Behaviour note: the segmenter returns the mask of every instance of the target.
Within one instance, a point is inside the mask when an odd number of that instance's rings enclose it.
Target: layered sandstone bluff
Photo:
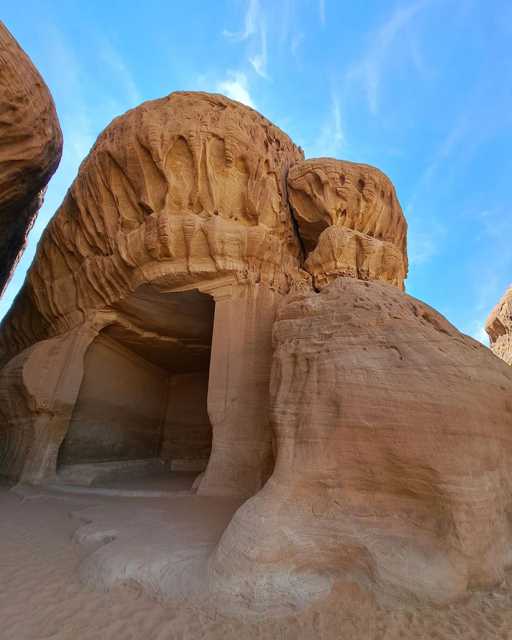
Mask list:
[[[6,285],[26,242],[26,237],[41,204],[47,183],[59,164],[62,151],[62,136],[53,100],[46,85],[28,57],[0,20],[0,135],[0,295]]]
[[[217,543],[194,550],[180,546],[165,563],[137,561],[129,550],[130,576],[167,596],[207,589],[239,607],[260,611],[295,609],[343,584],[355,583],[379,594],[447,603],[477,588],[498,583],[510,562],[512,370],[481,345],[459,332],[434,310],[403,292],[407,274],[406,223],[391,181],[374,167],[326,158],[307,160],[286,134],[251,109],[215,94],[178,93],[144,104],[115,120],[99,137],[43,237],[24,286],[1,327],[0,460],[2,473],[21,483],[54,484],[72,478],[82,481],[100,469],[133,468],[163,460],[173,470],[193,469],[199,474],[194,486],[199,496],[224,496],[243,502]],[[108,587],[129,575],[112,544],[91,555],[82,568],[83,579]]]

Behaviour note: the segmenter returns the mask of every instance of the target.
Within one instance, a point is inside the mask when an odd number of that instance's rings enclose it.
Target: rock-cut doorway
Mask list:
[[[196,290],[164,293],[150,285],[144,285],[115,307],[119,320],[103,329],[88,349],[85,358],[82,384],[75,404],[67,434],[60,448],[57,471],[61,480],[72,484],[134,486],[187,489],[206,466],[212,447],[212,431],[207,412],[207,400],[209,369],[213,328],[214,302],[211,297]]]

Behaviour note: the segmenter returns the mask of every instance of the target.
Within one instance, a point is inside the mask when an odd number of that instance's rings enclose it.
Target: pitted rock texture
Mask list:
[[[316,287],[321,288],[339,276],[348,276],[368,280],[380,280],[388,282],[403,289],[408,267],[406,244],[407,225],[391,181],[379,170],[372,166],[327,158],[307,159],[293,166],[288,175],[288,186],[290,202],[306,254],[305,268],[312,276]]]
[[[21,293],[0,328],[0,471],[14,480],[38,485],[57,481],[59,460],[110,459],[110,455],[173,457],[160,443],[162,419],[173,425],[171,442],[182,441],[178,413],[169,403],[170,386],[190,389],[179,401],[199,403],[199,395],[183,376],[200,373],[203,405],[199,407],[205,439],[187,440],[187,451],[212,451],[205,471],[194,484],[199,495],[249,499],[234,516],[217,545],[203,549],[193,575],[180,563],[180,571],[237,607],[287,613],[356,582],[381,594],[448,603],[477,587],[498,584],[510,563],[512,370],[481,345],[461,334],[434,310],[400,291],[407,273],[406,224],[391,182],[375,168],[328,159],[304,161],[302,151],[281,131],[250,108],[214,94],[176,93],[144,104],[113,121],[99,137],[43,237]],[[97,577],[116,549],[105,547]],[[127,556],[151,582],[144,560]],[[148,415],[153,437],[146,439]],[[189,541],[183,530],[184,557]]]
[[[62,150],[62,135],[53,101],[47,86],[27,55],[0,20],[0,241],[0,294],[5,287],[24,248],[27,235],[42,203],[44,190],[60,161]]]
[[[287,291],[293,279],[298,279],[300,247],[293,228],[286,195],[286,175],[290,165],[303,159],[302,151],[280,130],[255,111],[217,94],[177,92],[158,100],[147,102],[114,120],[99,137],[54,218],[44,232],[26,282],[1,330],[4,360],[43,337],[68,330],[82,322],[89,312],[110,306],[141,285],[154,280],[170,288],[229,274],[264,282],[281,291]]]
[[[508,289],[487,319],[485,328],[490,340],[491,348],[496,355],[501,358],[510,365],[512,365],[512,285]]]
[[[340,277],[320,292],[292,295],[283,303],[274,326],[274,355],[271,385],[271,413],[276,442],[277,457],[274,473],[261,491],[241,507],[224,533],[211,566],[220,583],[236,598],[266,606],[277,606],[280,600],[299,602],[328,589],[333,582],[351,579],[405,599],[415,596],[435,602],[450,602],[473,589],[499,583],[511,562],[512,370],[479,343],[459,332],[433,309],[387,284]]]
[[[145,421],[143,403],[128,403],[105,388],[99,358],[87,359],[95,365],[89,372],[86,357],[96,340],[113,339],[112,348],[134,366],[122,366],[116,357],[118,375],[134,382],[147,364],[163,368],[160,377],[203,371],[208,377],[207,411],[211,425],[211,455],[198,489],[199,493],[252,496],[268,478],[273,462],[268,414],[268,385],[271,363],[271,330],[277,303],[292,287],[311,287],[311,277],[301,269],[302,250],[288,205],[286,179],[289,167],[304,158],[301,150],[281,131],[254,110],[219,95],[180,92],[145,103],[114,120],[99,137],[44,234],[22,290],[2,324],[0,339],[0,411],[3,427],[0,431],[0,467],[7,476],[25,482],[41,483],[55,480],[61,446],[73,460],[82,459],[85,451],[71,451],[63,443],[78,413],[80,426],[92,417],[99,432],[112,438],[110,451],[115,458],[122,450],[136,456],[137,441],[127,433],[130,423],[134,435]],[[190,334],[190,329],[205,320],[203,304],[180,305],[175,297],[195,292],[215,301],[215,328],[206,341]],[[166,399],[162,391],[151,405],[153,433]],[[93,438],[91,432],[67,440],[70,447]],[[120,421],[115,403],[130,410]],[[150,444],[155,456],[164,455],[153,438]],[[101,454],[93,441],[90,449]],[[85,389],[94,380],[94,389]],[[112,410],[102,409],[113,402]]]

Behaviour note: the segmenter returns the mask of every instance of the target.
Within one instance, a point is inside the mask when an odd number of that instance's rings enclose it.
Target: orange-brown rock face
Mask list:
[[[145,103],[113,121],[99,137],[62,204],[44,234],[27,281],[2,329],[3,350],[7,358],[36,340],[68,329],[83,321],[89,312],[111,305],[142,284],[157,281],[168,288],[236,273],[286,291],[298,271],[299,244],[294,234],[286,196],[286,174],[289,166],[304,156],[286,135],[255,111],[219,95],[196,93],[174,93],[165,98]]]
[[[486,322],[486,331],[489,336],[491,347],[494,353],[510,365],[512,365],[512,287],[509,288],[489,316]]]
[[[4,25],[0,23],[0,136],[0,294],[4,288],[25,245],[26,237],[41,204],[44,190],[50,178],[58,166],[62,150],[62,136],[54,104],[47,87],[30,60]]]
[[[293,609],[342,582],[357,582],[383,593],[448,602],[476,587],[496,583],[511,562],[512,370],[477,342],[463,335],[431,308],[401,292],[407,272],[406,223],[389,179],[372,167],[329,159],[307,160],[286,135],[253,110],[215,94],[177,93],[146,103],[115,120],[99,138],[42,238],[23,289],[0,332],[0,472],[20,482],[51,483],[58,479],[59,464],[110,463],[156,458],[188,464],[199,456],[207,465],[195,484],[198,494],[250,498],[236,514],[210,557],[203,548],[197,561],[180,549],[175,567],[218,593],[256,609]],[[511,317],[506,303],[492,324],[493,342],[501,344]],[[116,563],[100,562],[93,572],[112,571],[106,584],[116,580]],[[172,568],[162,594],[174,591]],[[191,439],[184,416],[199,429]]]
[[[282,306],[274,326],[274,356],[271,386],[273,423],[278,457],[273,475],[262,490],[239,510],[222,538],[213,563],[214,572],[227,590],[237,584],[244,597],[265,606],[298,604],[330,587],[334,581],[358,581],[389,593],[419,596],[438,602],[450,601],[475,587],[497,583],[512,560],[510,523],[512,443],[512,370],[477,342],[461,334],[433,309],[387,284],[340,277],[320,292],[291,296]]]
[[[402,289],[407,272],[406,234],[407,225],[391,182],[382,172],[370,166],[327,158],[318,158],[304,161],[293,166],[288,175],[288,185],[290,202],[307,257],[304,267],[313,277],[315,286],[321,288],[339,276],[348,276],[368,280],[380,280],[389,282]]]
[[[0,466],[9,477],[37,483],[54,479],[60,446],[70,460],[81,459],[83,452],[69,450],[74,443],[61,444],[76,417],[89,421],[102,414],[102,433],[115,433],[115,411],[102,411],[101,387],[88,389],[89,381],[100,380],[99,357],[86,357],[87,352],[99,353],[111,339],[120,376],[146,379],[141,370],[160,366],[162,379],[193,372],[209,374],[207,408],[213,434],[210,459],[198,491],[204,493],[252,495],[262,486],[272,468],[271,434],[268,415],[268,385],[271,361],[271,329],[277,303],[294,283],[310,285],[308,275],[300,269],[301,249],[289,209],[286,186],[288,167],[303,158],[302,151],[281,131],[254,110],[218,95],[199,93],[175,93],[159,100],[148,102],[114,120],[99,137],[42,238],[24,286],[1,328],[0,359],[6,364],[0,374],[0,406],[4,427],[0,434]],[[131,456],[138,446],[126,433],[129,425],[144,424],[134,405],[119,436],[130,440]],[[215,305],[214,335],[191,335],[191,328],[202,323],[211,327],[214,299]],[[212,304],[179,303],[180,295],[201,293]],[[72,442],[83,442],[90,437],[81,423],[73,431]],[[152,429],[167,398],[158,397],[153,404]],[[45,379],[48,368],[60,371],[56,388]],[[158,441],[145,449],[159,453]],[[120,365],[122,357],[131,364]]]

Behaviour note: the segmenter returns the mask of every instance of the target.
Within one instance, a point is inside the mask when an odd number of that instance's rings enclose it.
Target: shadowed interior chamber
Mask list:
[[[211,453],[212,431],[207,412],[208,377],[213,325],[214,303],[212,298],[195,290],[175,293],[163,293],[146,284],[116,306],[121,322],[107,326],[92,343],[85,356],[84,375],[67,434],[59,451],[58,466],[105,462],[159,459],[178,471],[203,471]]]

